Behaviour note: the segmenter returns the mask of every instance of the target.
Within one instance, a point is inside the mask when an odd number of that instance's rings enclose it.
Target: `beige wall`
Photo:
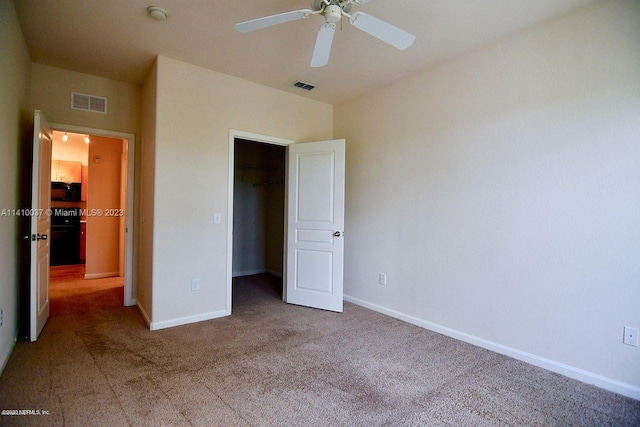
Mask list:
[[[160,56],[157,61],[157,90],[154,175],[153,262],[153,327],[159,328],[224,315],[226,308],[227,223],[229,175],[229,130],[234,129],[301,141],[328,139],[332,136],[332,118],[333,110],[331,106]],[[191,291],[191,278],[200,278],[202,290],[195,292]],[[222,224],[213,224],[213,212],[223,213]]]
[[[400,81],[388,87],[334,108],[335,137],[347,139],[345,293],[356,301],[434,329],[579,377],[586,370],[587,380],[640,397],[639,349],[621,344],[624,325],[640,327],[640,95],[640,3],[633,1],[605,1]],[[387,273],[388,286],[377,285],[379,272]]]
[[[34,108],[43,111],[50,122],[137,134],[139,133],[140,108],[140,88],[134,85],[40,64],[33,63],[31,70],[31,101]],[[108,107],[107,114],[97,113],[71,109],[70,104],[71,92],[77,92],[104,97],[108,98]]]
[[[152,300],[153,290],[153,241],[154,204],[155,192],[154,184],[155,168],[155,153],[157,93],[157,63],[154,63],[144,82],[141,93],[141,130],[142,134],[140,172],[140,214],[138,272],[137,303],[147,323],[151,323],[153,312]]]
[[[28,145],[30,132],[28,126],[30,116],[32,121],[33,114],[29,108],[29,80],[30,60],[26,45],[17,18],[13,3],[9,1],[0,1],[0,95],[0,169],[6,183],[0,192],[0,209],[16,209],[29,206],[23,205],[25,189],[21,184],[30,179],[22,167],[28,154],[21,148]],[[14,344],[17,335],[19,318],[20,250],[23,244],[19,238],[22,230],[16,216],[0,216],[0,240],[4,243],[0,244],[0,308],[3,312],[3,324],[0,328],[0,375],[4,368]]]
[[[87,253],[85,274],[87,278],[94,278],[116,276],[120,275],[120,219],[119,210],[124,208],[121,204],[121,157],[123,149],[123,141],[118,139],[96,136],[92,136],[89,146],[89,178],[91,184],[88,189],[87,209],[90,213],[99,211],[103,214],[87,215],[87,227],[86,243]]]

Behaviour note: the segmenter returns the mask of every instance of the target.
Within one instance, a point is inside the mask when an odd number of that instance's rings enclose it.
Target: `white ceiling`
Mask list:
[[[316,16],[245,34],[234,31],[235,23],[270,15],[310,7],[307,0],[17,0],[15,4],[32,60],[39,63],[118,80],[140,84],[155,56],[162,55],[332,104],[336,104],[401,77],[413,74],[435,63],[490,43],[595,1],[589,0],[378,0],[353,8],[384,20],[417,36],[416,42],[407,51],[399,51],[345,23],[343,29],[336,32],[329,64],[318,69],[309,66],[317,32],[324,18]],[[163,22],[153,21],[145,12],[151,4],[168,10],[169,18]],[[290,86],[296,79],[317,84],[315,91],[307,92]]]

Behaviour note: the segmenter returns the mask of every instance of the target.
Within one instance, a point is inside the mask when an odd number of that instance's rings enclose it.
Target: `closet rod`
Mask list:
[[[280,180],[282,181],[271,181],[267,182],[257,183],[252,184],[252,185],[254,188],[260,186],[271,186],[275,185],[284,184],[284,181]]]
[[[248,169],[261,170],[270,170],[271,168],[266,167],[262,167],[246,165],[235,165],[236,168]]]

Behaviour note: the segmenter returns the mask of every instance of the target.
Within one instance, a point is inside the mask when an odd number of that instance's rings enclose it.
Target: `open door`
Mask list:
[[[30,242],[30,341],[36,341],[49,316],[50,305],[49,296],[50,237],[51,226],[50,222],[51,176],[52,130],[45,118],[37,109],[34,115],[34,129],[33,144],[31,225]]]
[[[344,198],[345,164],[345,140],[328,141],[294,144],[288,146],[287,185],[287,225],[285,279],[283,295],[285,302],[305,306],[339,312],[343,312]]]

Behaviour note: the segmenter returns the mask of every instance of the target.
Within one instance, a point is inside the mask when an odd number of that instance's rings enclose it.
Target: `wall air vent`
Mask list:
[[[313,90],[316,86],[313,84],[305,82],[299,81],[297,81],[293,83],[293,86],[304,90],[309,91]]]
[[[107,112],[107,98],[101,97],[85,94],[73,92],[71,94],[71,108],[74,109],[95,112],[106,114]]]

